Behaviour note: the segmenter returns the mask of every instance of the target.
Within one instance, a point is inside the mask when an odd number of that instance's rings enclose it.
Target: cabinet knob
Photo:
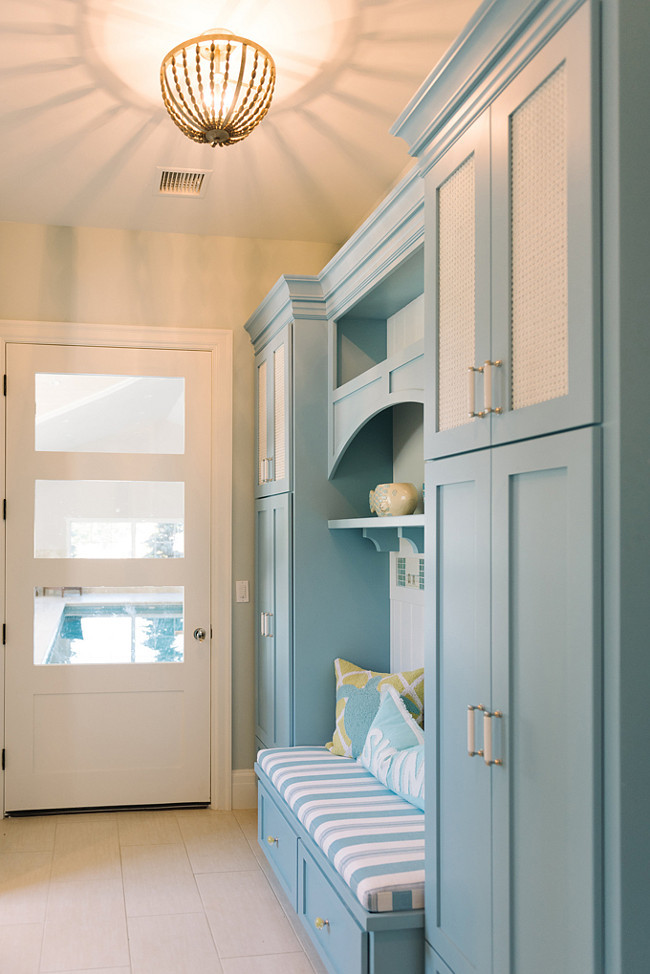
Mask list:
[[[278,838],[270,835],[268,836],[267,837],[267,843],[270,845],[274,845],[278,846],[279,842]]]
[[[329,921],[318,916],[315,920],[315,925],[318,930],[321,931],[326,928],[329,928]]]

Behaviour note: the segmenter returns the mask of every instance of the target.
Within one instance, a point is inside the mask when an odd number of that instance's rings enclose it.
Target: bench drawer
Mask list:
[[[298,914],[317,950],[330,970],[343,974],[367,971],[368,935],[357,923],[310,854],[298,843]]]
[[[297,891],[297,849],[298,839],[290,824],[267,793],[261,784],[258,790],[258,840],[290,900],[291,904],[295,907]]]

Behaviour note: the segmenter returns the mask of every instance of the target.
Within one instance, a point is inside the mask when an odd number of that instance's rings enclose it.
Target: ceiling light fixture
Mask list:
[[[171,118],[187,137],[197,142],[225,146],[242,140],[255,128],[268,112],[273,94],[276,74],[274,61],[266,50],[254,42],[223,29],[212,29],[173,48],[163,59],[160,74],[163,101]]]

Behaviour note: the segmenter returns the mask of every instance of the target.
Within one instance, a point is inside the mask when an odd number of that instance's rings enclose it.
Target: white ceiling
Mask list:
[[[479,5],[478,0],[3,0],[0,9],[0,221],[335,242],[344,241],[412,163],[404,143],[388,133],[391,125]],[[279,77],[271,110],[258,129],[238,145],[214,148],[190,142],[172,123],[160,101],[158,76],[161,59],[176,44],[212,27],[224,27],[262,43],[274,56]],[[159,167],[212,170],[206,194],[201,200],[157,196]]]

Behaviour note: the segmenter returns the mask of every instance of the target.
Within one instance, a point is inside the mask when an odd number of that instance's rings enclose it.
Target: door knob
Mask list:
[[[197,641],[202,641],[206,639],[207,634],[205,628],[196,628],[193,633],[194,637]]]

